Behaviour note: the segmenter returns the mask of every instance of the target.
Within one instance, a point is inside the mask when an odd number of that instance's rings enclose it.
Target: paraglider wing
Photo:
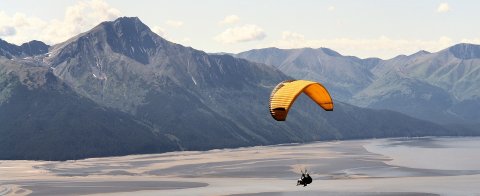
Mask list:
[[[308,96],[321,107],[325,110],[329,111],[333,111],[333,103],[331,98],[327,90],[324,86],[319,83],[311,81],[303,80],[288,80],[280,83],[274,88],[271,94],[270,99],[270,112],[273,118],[278,121],[285,121],[289,110],[292,105],[298,96],[302,93],[304,93]]]

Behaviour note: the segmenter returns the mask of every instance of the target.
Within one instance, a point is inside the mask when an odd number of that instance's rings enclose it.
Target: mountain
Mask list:
[[[177,149],[176,144],[170,141],[166,136],[156,134],[148,127],[131,116],[99,105],[90,100],[80,96],[50,72],[49,67],[41,67],[19,63],[0,57],[0,159],[24,159],[63,160],[90,157],[122,155],[142,153],[165,152]]]
[[[429,103],[417,105],[418,110],[412,110],[407,114],[411,115],[416,114],[421,118],[438,122],[457,123],[476,123],[480,121],[480,54],[479,56],[480,46],[471,44],[458,44],[435,53],[424,53],[401,57],[394,58],[380,63],[372,71],[380,81],[387,81],[389,76],[394,73],[400,76],[405,80],[415,80],[418,82],[410,84],[407,88],[412,89],[411,93],[398,97],[393,99],[401,98],[412,103],[421,103],[425,101]],[[376,107],[380,104],[370,102],[355,96],[357,102],[361,104]],[[414,85],[422,85],[422,84],[430,86],[431,90],[425,91],[420,88],[415,88]],[[385,89],[386,84],[378,84],[383,82],[377,82],[380,89]],[[371,89],[367,89],[363,92],[359,93],[361,96]],[[383,90],[388,94],[392,94],[391,91]],[[386,101],[394,101],[387,97]],[[376,98],[380,96],[372,96]],[[423,112],[419,110],[428,111]]]
[[[441,51],[433,53],[421,51],[411,55],[400,55],[392,59],[384,60],[376,58],[362,59],[350,56],[343,56],[326,48],[313,49],[309,48],[297,49],[282,49],[268,48],[243,52],[235,56],[256,62],[271,64],[290,76],[297,78],[303,78],[320,81],[328,88],[337,99],[358,106],[379,109],[385,109],[397,111],[418,118],[444,124],[452,123],[456,124],[461,123],[473,124],[480,121],[480,65],[480,46],[471,44],[458,44]]]
[[[433,123],[416,119],[393,111],[365,109],[337,101],[333,112],[324,112],[305,96],[300,96],[289,115],[287,122],[277,122],[272,119],[268,110],[269,94],[277,83],[291,78],[272,66],[256,63],[226,55],[211,54],[167,41],[154,33],[136,17],[123,17],[113,21],[104,22],[90,30],[61,43],[51,46],[48,52],[24,58],[0,58],[0,120],[1,144],[0,159],[36,159],[59,160],[138,153],[148,153],[178,150],[203,150],[207,149],[311,141],[319,140],[403,136],[448,135],[477,135],[475,131],[452,130]]]
[[[146,121],[162,134],[166,134],[179,143],[182,149],[205,149],[251,145],[276,141],[288,141],[286,128],[276,131],[280,134],[272,136],[271,122],[263,122],[258,119],[266,120],[264,116],[253,121],[247,117],[257,117],[261,114],[266,114],[267,110],[263,111],[258,100],[268,96],[268,88],[286,78],[280,71],[226,55],[209,55],[204,52],[169,42],[155,34],[137,18],[121,18],[112,22],[105,22],[89,31],[53,47],[51,55],[45,59],[53,69],[53,73],[83,96],[95,101],[96,103],[128,113]],[[250,98],[255,100],[248,108]]]
[[[44,43],[43,42],[34,40],[23,44],[19,46],[12,44],[9,43],[1,39],[0,40],[0,56],[2,56],[6,57],[10,59],[14,57],[21,57],[37,55],[46,53],[48,50],[49,46]]]
[[[371,61],[367,61],[354,57],[349,57],[343,56],[332,50],[325,48],[314,49],[310,48],[292,49],[265,48],[265,49],[252,50],[238,54],[235,56],[256,62],[263,63],[274,66],[290,76],[294,78],[300,78],[321,81],[330,90],[336,93],[332,93],[333,98],[337,100],[346,101],[355,94],[370,84],[373,80],[374,76],[370,71],[371,65],[377,63],[377,59],[371,59]]]
[[[414,78],[404,77],[395,72],[389,72],[382,77],[376,80],[370,85],[355,95],[350,103],[360,106],[364,106],[376,109],[387,109],[397,111],[419,118],[438,122],[459,123],[464,123],[464,120],[451,113],[447,113],[448,107],[453,106],[453,100],[449,93],[439,87],[430,84],[419,79]]]

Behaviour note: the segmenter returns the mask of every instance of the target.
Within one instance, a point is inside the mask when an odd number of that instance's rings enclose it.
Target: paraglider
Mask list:
[[[285,121],[289,111],[291,107],[297,98],[301,93],[305,93],[309,97],[322,108],[327,111],[333,111],[333,102],[331,97],[329,93],[325,87],[321,84],[317,82],[304,80],[287,80],[278,84],[272,91],[270,97],[269,110],[271,115],[275,120],[280,121]],[[302,174],[300,179],[297,182],[297,186],[300,185],[306,186],[312,183],[313,180],[305,168],[305,172],[301,171]]]
[[[317,82],[304,80],[287,80],[278,84],[273,90],[270,97],[270,112],[273,118],[278,121],[285,121],[290,108],[300,94],[304,93],[308,96],[322,108],[327,111],[333,111],[333,102],[327,89],[321,84]]]
[[[297,182],[297,186],[299,185],[303,185],[304,187],[311,183],[312,183],[313,179],[312,179],[307,171],[307,170],[306,168],[304,173],[301,169],[301,171],[302,175],[300,179]]]

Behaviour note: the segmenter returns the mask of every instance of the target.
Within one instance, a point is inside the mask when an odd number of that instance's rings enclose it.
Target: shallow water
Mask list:
[[[466,137],[464,138],[432,138],[394,139],[372,140],[372,142],[365,145],[364,146],[368,151],[386,156],[394,160],[385,162],[390,165],[422,169],[451,170],[480,170],[480,139],[475,137]]]
[[[29,161],[0,161],[0,195],[72,195],[94,194],[103,195],[298,195],[447,195],[480,195],[480,157],[480,138],[434,138],[404,138],[324,142],[229,149],[223,149],[201,152],[197,151],[101,158],[61,162]],[[315,181],[307,187],[295,186],[301,169],[307,168]]]

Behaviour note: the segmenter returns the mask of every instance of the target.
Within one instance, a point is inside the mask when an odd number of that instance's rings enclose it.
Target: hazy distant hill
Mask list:
[[[440,123],[475,123],[480,121],[480,46],[471,44],[459,44],[435,53],[420,51],[409,56],[401,55],[388,60],[383,60],[376,58],[365,59],[349,56],[343,56],[329,49],[324,48],[314,49],[309,48],[297,49],[285,49],[269,48],[247,51],[235,56],[258,62],[273,65],[292,77],[316,80],[321,82],[331,89],[332,93],[338,99],[359,106],[380,109],[387,109],[401,112],[411,116]]]
[[[210,55],[204,52],[167,41],[155,34],[137,18],[124,18],[109,22],[103,22],[91,30],[49,48],[48,52],[26,57],[26,52],[0,54],[0,146],[0,159],[40,159],[57,160],[138,153],[147,153],[177,150],[201,150],[217,148],[309,141],[325,139],[343,139],[401,136],[444,135],[469,135],[478,133],[459,130],[451,131],[436,124],[420,120],[393,111],[364,109],[337,101],[333,112],[323,111],[303,95],[295,105],[286,122],[275,122],[267,111],[270,91],[279,82],[290,78],[274,67],[224,55]],[[8,51],[19,46],[5,44],[0,46],[0,51]],[[344,85],[356,85],[347,80]],[[371,83],[369,78],[364,83]]]
[[[373,84],[379,87],[376,89],[384,89],[384,93],[370,96],[372,88],[367,88],[354,97],[354,101],[362,105],[367,105],[376,108],[400,108],[391,104],[384,105],[388,102],[392,103],[401,98],[406,102],[417,104],[418,110],[402,111],[411,115],[415,114],[419,117],[440,122],[465,122],[476,123],[480,122],[480,46],[471,44],[459,44],[435,53],[421,52],[408,56],[401,56],[379,63],[372,71],[379,80]],[[404,93],[400,95],[394,93],[393,89],[388,87],[389,80],[395,80],[395,77],[404,79],[402,81],[413,81],[403,87]],[[380,103],[371,102],[371,98],[379,100]],[[382,94],[390,95],[384,97]]]
[[[256,62],[263,63],[274,66],[293,78],[298,78],[315,80],[320,81],[329,89],[336,100],[348,101],[351,97],[370,84],[374,79],[374,75],[370,72],[371,64],[376,64],[379,60],[374,59],[367,61],[354,57],[347,56],[343,56],[332,50],[325,48],[314,49],[310,48],[292,49],[267,48],[252,50],[241,53],[235,56]]]

